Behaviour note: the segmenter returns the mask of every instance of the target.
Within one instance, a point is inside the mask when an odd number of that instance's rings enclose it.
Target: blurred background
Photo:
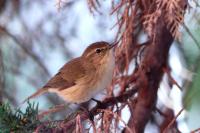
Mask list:
[[[113,28],[113,27],[116,22],[116,15],[110,15],[112,4],[110,0],[102,1],[98,11],[91,13],[86,0],[71,0],[63,1],[60,6],[56,0],[36,0],[32,1],[28,0],[0,0],[0,99],[4,102],[11,103],[14,108],[21,106],[21,102],[30,95],[45,84],[68,60],[81,55],[84,49],[90,44],[97,41],[104,41],[113,42],[116,36],[117,26]],[[177,86],[173,86],[172,89],[165,89],[167,88],[171,88],[165,81],[165,74],[158,93],[160,101],[168,107],[172,108],[176,115],[184,106],[186,109],[178,119],[179,123],[179,127],[181,131],[189,132],[189,131],[200,127],[200,103],[200,42],[200,0],[195,1],[189,1],[190,6],[186,13],[184,23],[180,30],[182,34],[179,40],[175,41],[170,51],[169,63],[172,69],[172,75],[184,91],[181,91]],[[46,109],[55,105],[62,103],[63,101],[53,94],[46,94],[33,100],[40,103],[39,105],[39,109]],[[141,34],[141,40],[143,37]]]

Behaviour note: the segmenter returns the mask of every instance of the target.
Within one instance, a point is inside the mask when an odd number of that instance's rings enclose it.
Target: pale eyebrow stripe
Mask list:
[[[96,48],[95,51],[91,53],[87,54],[87,57],[94,53],[96,53]],[[98,48],[102,51],[103,50],[106,50],[106,48]]]

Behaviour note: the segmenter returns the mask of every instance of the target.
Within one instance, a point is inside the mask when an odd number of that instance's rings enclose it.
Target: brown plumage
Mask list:
[[[96,42],[98,43],[94,43],[87,47],[87,48],[82,55],[82,56],[71,60],[62,67],[57,74],[48,81],[46,85],[40,89],[35,93],[26,99],[24,102],[30,99],[40,95],[47,92],[52,92],[56,93],[65,100],[72,103],[80,103],[88,101],[91,98],[95,95],[101,90],[105,88],[111,81],[114,68],[114,59],[113,50],[111,49],[111,45],[105,42]]]

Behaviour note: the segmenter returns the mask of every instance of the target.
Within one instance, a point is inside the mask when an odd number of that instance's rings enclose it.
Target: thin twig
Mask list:
[[[182,88],[172,76],[170,73],[169,69],[167,68],[163,68],[163,71],[168,75],[169,79],[170,81],[171,79],[171,82],[177,86],[182,92],[183,89]]]
[[[174,118],[167,126],[163,131],[163,133],[167,133],[167,131],[174,123],[177,119],[178,116],[183,112],[184,108],[182,108]]]
[[[198,128],[196,129],[190,132],[193,133],[199,133],[200,132],[200,128]]]
[[[79,114],[76,116],[76,133],[83,133],[83,127],[81,122],[81,118]]]
[[[44,117],[44,116],[49,114],[52,113],[57,112],[63,109],[64,109],[64,107],[68,106],[65,104],[60,104],[62,105],[57,105],[52,108],[48,110],[44,111],[38,115],[39,120],[40,119]]]
[[[98,112],[103,112],[113,115],[113,116],[124,124],[125,128],[127,128],[127,129],[130,133],[134,133],[130,128],[129,126],[128,128],[128,126],[124,120],[116,113],[113,112],[109,110],[103,109],[99,109]]]
[[[200,44],[197,39],[196,39],[192,33],[186,25],[187,24],[183,23],[183,26],[192,39],[195,43],[199,50],[200,50]]]

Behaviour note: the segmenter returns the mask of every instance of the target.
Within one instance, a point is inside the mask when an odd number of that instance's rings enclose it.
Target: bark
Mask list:
[[[138,98],[132,115],[130,120],[128,124],[129,127],[134,127],[134,129],[136,133],[140,133],[144,132],[145,126],[150,118],[152,112],[155,107],[157,98],[157,92],[159,85],[160,81],[162,80],[163,72],[163,68],[166,66],[168,58],[169,49],[173,41],[173,39],[170,33],[166,28],[162,18],[160,18],[159,22],[160,22],[158,26],[157,26],[155,42],[149,45],[147,49],[145,57],[142,65],[138,70],[137,74],[139,79],[138,78],[137,83],[141,86],[142,86],[138,91]]]
[[[132,130],[136,132],[137,133],[143,133],[146,125],[150,119],[152,112],[153,111],[154,111],[157,99],[157,92],[164,72],[163,69],[167,66],[169,50],[172,43],[174,39],[168,29],[164,20],[164,16],[162,14],[158,19],[157,24],[156,22],[154,37],[150,42],[150,43],[147,47],[144,55],[143,60],[138,69],[136,75],[137,75],[137,79],[136,83],[139,88],[138,93],[137,103],[132,106],[133,114],[132,112],[131,117],[128,123],[128,126],[132,128]],[[184,9],[186,2],[187,1],[184,0],[180,1],[180,2]],[[125,128],[125,132],[129,132],[126,130]]]

